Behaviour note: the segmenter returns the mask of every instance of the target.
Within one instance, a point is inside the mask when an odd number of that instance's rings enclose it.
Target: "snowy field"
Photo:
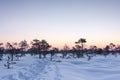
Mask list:
[[[48,58],[44,59],[40,59],[36,56],[34,56],[26,55],[26,56],[21,58],[20,61],[16,61],[16,64],[12,65],[12,69],[6,69],[6,67],[4,67],[4,65],[6,62],[6,60],[0,61],[0,80],[120,80],[120,56],[115,57],[115,56],[110,55],[105,58],[104,56],[99,56],[93,57],[93,59],[89,61],[85,58],[73,59],[74,58],[68,59],[62,59],[58,57],[60,56],[55,56],[53,61],[49,61],[51,60]]]

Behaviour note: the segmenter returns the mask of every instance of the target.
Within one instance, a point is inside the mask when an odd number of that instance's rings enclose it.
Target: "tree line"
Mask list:
[[[50,60],[52,61],[54,55],[57,54],[62,54],[62,58],[66,58],[68,56],[72,56],[74,58],[78,58],[87,56],[89,61],[91,58],[91,57],[98,55],[102,55],[107,56],[109,54],[116,55],[120,53],[120,45],[116,45],[112,43],[111,43],[105,46],[107,47],[103,48],[99,48],[96,46],[90,46],[90,48],[85,48],[84,45],[87,41],[85,40],[87,39],[81,38],[77,41],[73,43],[75,43],[75,47],[74,45],[70,50],[69,46],[65,45],[64,46],[62,50],[58,49],[60,48],[53,47],[45,40],[33,39],[31,42],[31,47],[26,40],[24,40],[18,43],[17,42],[11,43],[7,42],[5,45],[5,48],[3,45],[5,44],[1,43],[0,44],[0,60],[2,60],[4,54],[5,55],[9,55],[8,58],[8,62],[10,61],[14,61],[14,57],[18,58],[16,59],[19,60],[19,58],[26,55],[27,54],[32,54],[30,55],[34,56],[38,55],[40,59],[42,58],[46,58],[46,55],[50,54]],[[8,63],[7,64],[8,66]]]

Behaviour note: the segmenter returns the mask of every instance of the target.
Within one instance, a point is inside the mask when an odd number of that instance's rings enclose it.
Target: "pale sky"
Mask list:
[[[120,0],[0,0],[0,42],[11,42],[18,41],[18,42],[25,39],[29,42],[36,38],[42,40],[40,39],[45,39],[52,45],[60,48],[64,46],[64,44],[66,44],[70,46],[74,46],[74,42],[78,40],[80,38],[86,38],[87,41],[86,46],[95,45],[99,47],[103,47],[108,44],[112,42],[116,44],[120,44]]]

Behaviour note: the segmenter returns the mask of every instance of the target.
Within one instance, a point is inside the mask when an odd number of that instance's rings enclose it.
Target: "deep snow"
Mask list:
[[[93,57],[93,59],[89,61],[88,62],[87,58],[81,58],[77,59],[72,58],[68,59],[61,59],[58,54],[58,56],[54,56],[54,60],[52,61],[51,62],[49,58],[43,59],[39,59],[38,57],[34,56],[26,55],[26,56],[21,58],[20,61],[16,61],[17,64],[12,65],[12,68],[10,69],[6,69],[6,67],[4,67],[4,65],[6,62],[6,60],[0,61],[0,80],[120,80],[120,57],[119,55],[116,57],[112,55],[107,56],[106,58],[103,56],[99,56]]]

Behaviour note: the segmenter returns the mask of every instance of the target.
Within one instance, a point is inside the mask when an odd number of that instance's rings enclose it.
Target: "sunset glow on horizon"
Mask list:
[[[119,37],[120,31],[120,1],[118,0],[0,0],[0,42],[19,42],[22,40],[27,40],[29,44],[33,39],[37,39],[41,40],[44,39],[48,41],[48,43],[54,47],[62,48],[66,44],[71,47],[72,47],[76,44],[74,42],[78,40],[80,38],[84,38],[88,41],[87,42],[85,47],[88,47],[92,45],[95,45],[102,48],[109,44],[109,43],[120,44],[120,35]]]

